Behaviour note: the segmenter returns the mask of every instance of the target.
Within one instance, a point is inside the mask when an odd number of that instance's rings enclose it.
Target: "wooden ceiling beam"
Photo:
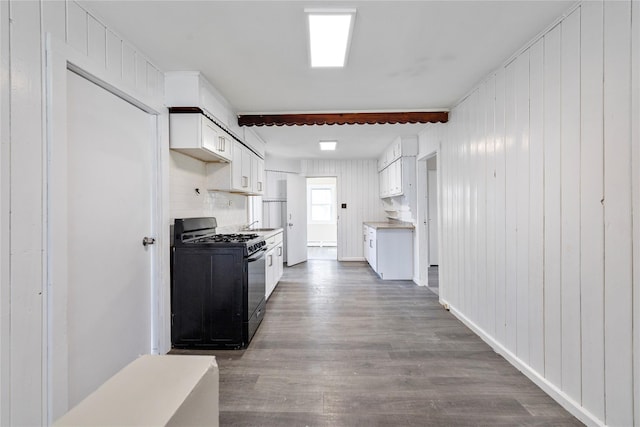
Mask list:
[[[238,115],[238,124],[241,126],[276,126],[309,125],[380,124],[435,123],[440,122],[444,123],[448,121],[448,112],[444,111],[439,111],[435,112],[383,112],[361,113],[320,113],[276,114],[252,115]]]

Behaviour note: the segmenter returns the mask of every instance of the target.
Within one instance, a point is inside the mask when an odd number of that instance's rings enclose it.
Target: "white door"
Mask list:
[[[287,238],[287,265],[290,266],[303,262],[307,260],[307,208],[306,185],[306,178],[302,176],[293,174],[287,174],[287,214],[286,218]]]
[[[429,265],[438,265],[438,238],[437,231],[438,223],[437,214],[438,210],[437,203],[437,170],[428,170],[428,195],[429,227],[428,225],[429,233]]]
[[[419,250],[415,258],[419,271],[419,283],[424,286],[428,286],[428,268],[430,263],[429,252],[429,241],[428,236],[429,228],[428,221],[429,217],[428,204],[428,176],[427,159],[417,161],[419,184],[418,213],[420,222],[417,230],[418,236]]]
[[[143,236],[154,236],[152,228],[152,201],[154,184],[153,146],[156,118],[69,70],[67,76],[67,162],[68,274],[68,296],[67,307],[69,407],[72,407],[123,367],[140,355],[151,352],[151,259],[154,246],[143,246]]]

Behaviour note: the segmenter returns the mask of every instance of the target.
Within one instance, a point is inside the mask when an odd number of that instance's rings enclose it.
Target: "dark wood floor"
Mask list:
[[[249,348],[243,351],[215,351],[220,371],[220,425],[225,426],[493,426],[531,425],[542,426],[573,426],[582,424],[567,412],[439,305],[435,293],[406,281],[380,281],[365,263],[315,260],[285,270],[285,275],[268,302],[266,316]]]

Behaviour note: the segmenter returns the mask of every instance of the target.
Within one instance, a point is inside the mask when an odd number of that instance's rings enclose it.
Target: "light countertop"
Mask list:
[[[364,222],[363,224],[373,228],[377,230],[380,229],[410,229],[412,230],[416,228],[412,223],[408,222],[394,221],[388,221],[384,222]]]
[[[267,239],[279,233],[283,233],[283,228],[273,228],[269,229],[263,229],[243,230],[238,232],[238,233],[247,234],[258,234],[258,235]]]

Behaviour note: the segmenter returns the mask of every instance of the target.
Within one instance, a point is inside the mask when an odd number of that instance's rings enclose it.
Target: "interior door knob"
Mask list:
[[[291,227],[293,226],[293,223],[289,222],[291,223],[288,223],[288,226]]]
[[[142,241],[143,246],[147,247],[145,246],[151,245],[155,243],[155,238],[149,237],[144,237]]]

